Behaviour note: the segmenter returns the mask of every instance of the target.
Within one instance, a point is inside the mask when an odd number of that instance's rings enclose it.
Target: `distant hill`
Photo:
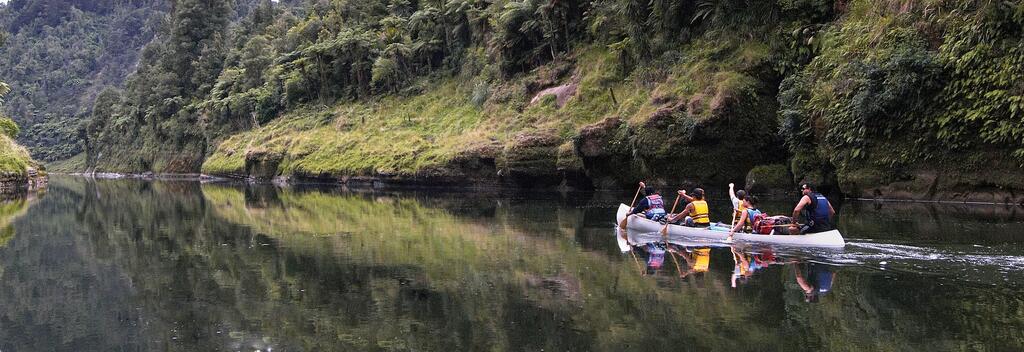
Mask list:
[[[7,32],[7,43],[0,48],[0,77],[11,86],[12,92],[6,99],[5,113],[21,125],[22,131],[19,140],[28,147],[35,157],[42,160],[55,160],[69,157],[83,151],[77,134],[79,122],[90,115],[93,101],[102,88],[120,85],[134,71],[140,49],[153,38],[170,6],[165,0],[12,0],[5,6],[0,6],[0,27]]]

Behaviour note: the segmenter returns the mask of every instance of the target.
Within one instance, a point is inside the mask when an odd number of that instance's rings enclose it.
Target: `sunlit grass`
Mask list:
[[[619,59],[603,46],[597,45],[582,48],[571,54],[574,70],[561,79],[561,84],[578,83],[577,93],[560,108],[551,101],[530,105],[523,85],[543,74],[540,69],[492,88],[506,94],[499,102],[490,101],[479,108],[472,103],[473,80],[458,76],[419,82],[426,90],[413,96],[387,96],[374,101],[347,102],[331,107],[305,107],[285,115],[258,129],[237,134],[225,140],[205,162],[202,169],[205,174],[245,174],[246,156],[252,155],[279,160],[277,172],[281,174],[329,175],[409,175],[443,165],[461,154],[483,145],[505,145],[518,135],[535,133],[554,134],[568,143],[582,127],[608,117],[617,117],[638,125],[663,105],[685,102],[695,94],[707,94],[698,102],[708,106],[717,95],[728,95],[755,83],[753,79],[739,72],[760,62],[767,55],[765,46],[750,42],[712,43],[708,40],[683,49],[686,55],[674,62],[661,62],[657,68],[667,75],[654,82],[646,82],[635,73],[625,79],[618,74]]]
[[[88,166],[86,162],[86,153],[82,152],[70,158],[46,164],[47,170],[53,172],[64,172],[66,173],[83,171],[88,169]]]
[[[18,144],[7,136],[0,136],[0,173],[7,174],[26,174],[27,168],[31,165],[32,161],[31,157],[27,149]]]

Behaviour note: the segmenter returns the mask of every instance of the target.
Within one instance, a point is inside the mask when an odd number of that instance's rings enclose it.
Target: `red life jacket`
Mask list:
[[[645,212],[645,214],[648,218],[652,218],[652,216],[665,214],[664,202],[661,196],[656,194],[645,197],[647,198],[649,207]]]

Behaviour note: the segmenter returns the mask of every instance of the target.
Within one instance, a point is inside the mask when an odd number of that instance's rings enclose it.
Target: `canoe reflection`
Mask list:
[[[757,246],[733,245],[729,246],[692,243],[677,243],[661,241],[650,241],[643,243],[632,243],[628,245],[629,250],[639,266],[643,262],[642,275],[669,277],[675,276],[683,280],[694,280],[701,282],[708,280],[733,289],[740,289],[745,287],[774,286],[758,280],[770,280],[782,278],[786,291],[793,295],[798,291],[803,298],[803,302],[814,303],[831,292],[836,275],[832,265],[816,262],[811,258],[792,254],[780,255],[776,249],[769,246]],[[774,274],[764,274],[773,271],[782,271]],[[758,277],[767,276],[763,279]]]

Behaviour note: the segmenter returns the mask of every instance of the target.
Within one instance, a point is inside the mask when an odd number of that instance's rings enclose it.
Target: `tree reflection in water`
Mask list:
[[[614,212],[603,195],[431,194],[424,192],[347,192],[319,189],[226,186],[181,182],[101,181],[53,179],[48,194],[12,223],[19,233],[0,250],[3,278],[0,289],[0,350],[309,350],[568,350],[593,351],[706,349],[829,350],[944,350],[962,346],[1021,347],[1020,291],[1012,286],[951,285],[927,276],[852,266],[831,267],[838,278],[816,304],[807,304],[797,273],[810,283],[812,255],[790,265],[790,253],[774,253],[774,259],[755,248],[708,248],[671,244],[660,247],[662,258],[656,269],[649,250],[621,255],[610,233]]]

